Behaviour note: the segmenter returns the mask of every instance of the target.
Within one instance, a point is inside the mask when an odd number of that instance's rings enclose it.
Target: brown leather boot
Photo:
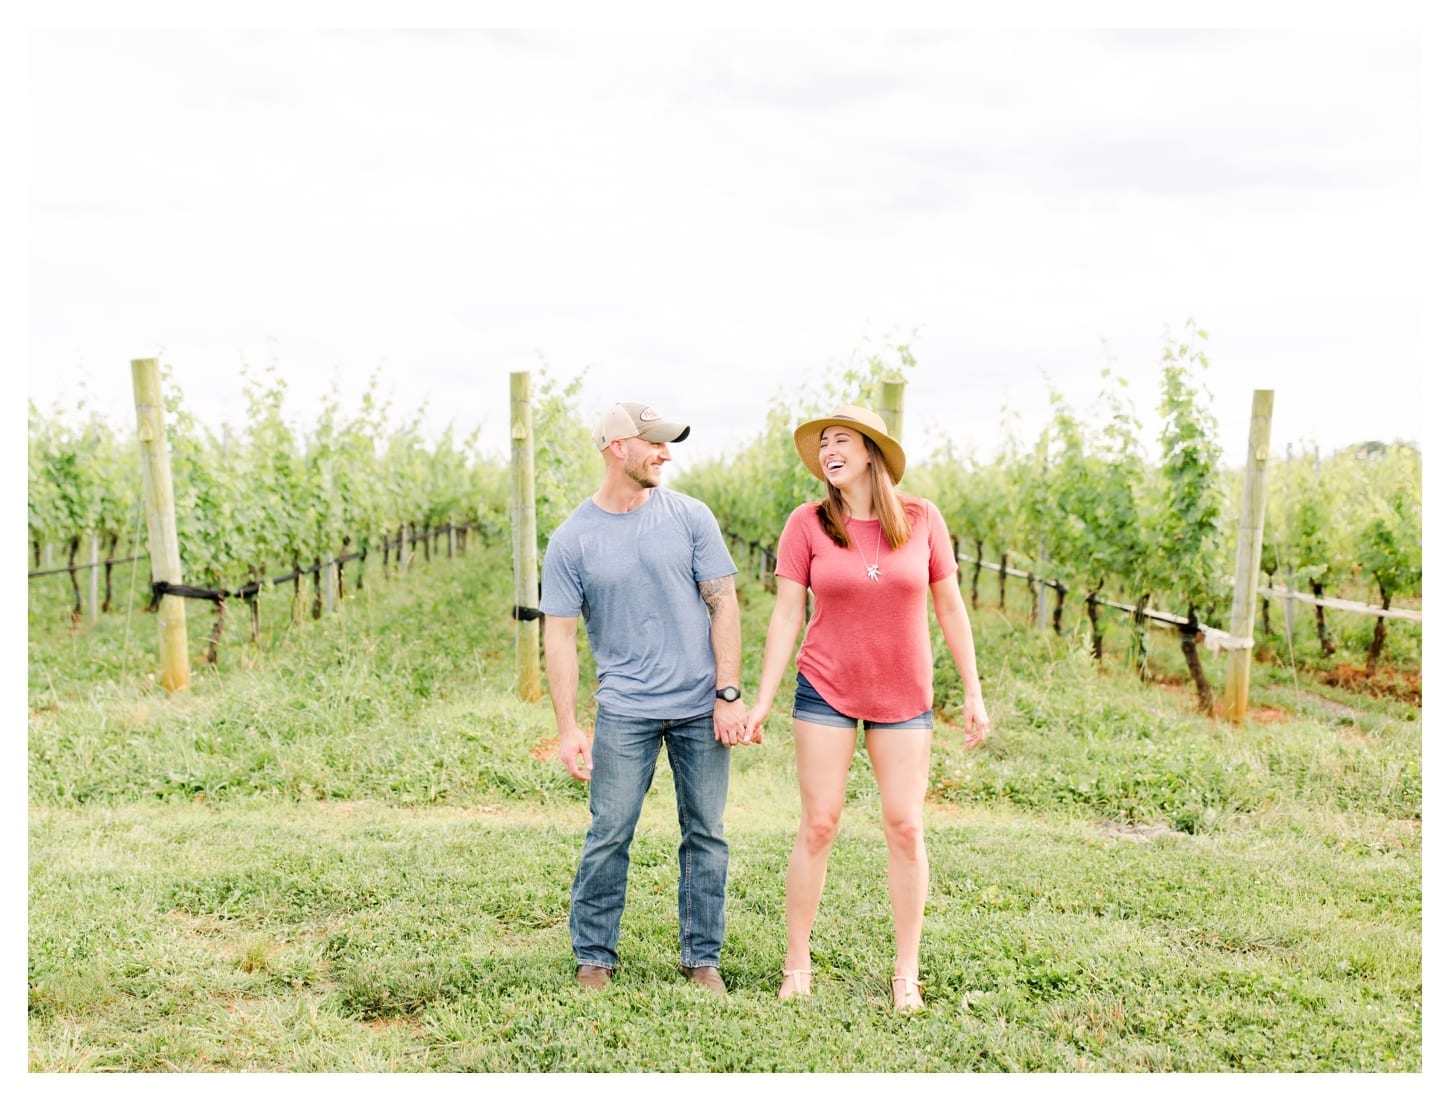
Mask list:
[[[706,965],[695,967],[682,967],[683,971],[692,983],[700,986],[717,995],[725,995],[727,991],[718,967]]]
[[[612,970],[595,965],[584,964],[577,967],[576,978],[579,986],[585,989],[594,991],[603,990],[608,984],[612,976]]]

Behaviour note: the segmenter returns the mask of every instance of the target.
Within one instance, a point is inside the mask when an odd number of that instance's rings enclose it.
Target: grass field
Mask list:
[[[778,706],[764,746],[737,751],[726,823],[732,849],[725,958],[729,1016],[676,973],[674,813],[668,766],[663,761],[635,844],[617,982],[601,996],[576,991],[566,925],[568,890],[587,819],[586,794],[556,763],[549,703],[516,701],[508,548],[476,546],[388,581],[374,575],[331,616],[291,622],[286,593],[264,595],[266,636],[255,646],[234,614],[216,671],[195,665],[191,690],[168,699],[154,684],[155,621],[123,611],[71,632],[63,598],[32,587],[29,657],[28,1066],[31,1071],[1419,1072],[1422,1067],[1422,725],[1418,705],[1392,696],[1360,696],[1265,662],[1254,669],[1253,718],[1243,729],[1198,715],[1181,685],[1141,682],[1114,659],[1096,668],[1078,635],[1047,637],[993,608],[973,616],[994,736],[973,755],[960,749],[957,715],[939,722],[927,822],[933,878],[922,957],[927,1010],[908,1020],[890,1013],[891,932],[874,787],[863,755],[854,769],[815,940],[816,997],[783,1005],[774,997],[784,943],[782,870],[795,830],[796,803],[787,706]],[[742,578],[749,698],[771,597]],[[191,605],[193,654],[211,626],[204,605]],[[1152,660],[1170,683],[1182,663],[1168,646]],[[1222,656],[1207,662],[1221,688]]]

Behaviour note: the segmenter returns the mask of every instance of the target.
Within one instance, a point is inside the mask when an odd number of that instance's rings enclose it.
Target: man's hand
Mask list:
[[[715,739],[728,747],[747,743],[750,739],[748,716],[743,699],[728,702],[717,699],[714,712]]]
[[[571,776],[582,781],[589,781],[592,770],[592,752],[589,738],[583,729],[575,725],[561,733],[559,743],[559,756],[564,766]]]

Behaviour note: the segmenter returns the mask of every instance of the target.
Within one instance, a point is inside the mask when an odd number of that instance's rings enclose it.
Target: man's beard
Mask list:
[[[642,488],[654,488],[660,484],[660,472],[658,467],[652,465],[645,459],[634,465],[626,467],[625,473]]]

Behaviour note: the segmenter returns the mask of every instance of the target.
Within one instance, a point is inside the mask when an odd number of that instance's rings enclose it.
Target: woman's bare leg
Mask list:
[[[784,968],[788,973],[779,993],[782,998],[809,991],[810,937],[823,890],[830,850],[839,827],[848,775],[856,744],[856,729],[813,724],[796,719],[793,725],[797,771],[801,802],[801,815],[797,836],[786,870],[787,949]]]
[[[867,730],[866,743],[878,783],[888,858],[888,884],[896,941],[895,978],[910,981],[893,981],[893,993],[897,1008],[914,1008],[921,1003],[916,981],[919,973],[919,955],[929,877],[923,825],[924,803],[930,768],[931,730],[898,729],[894,730]]]

